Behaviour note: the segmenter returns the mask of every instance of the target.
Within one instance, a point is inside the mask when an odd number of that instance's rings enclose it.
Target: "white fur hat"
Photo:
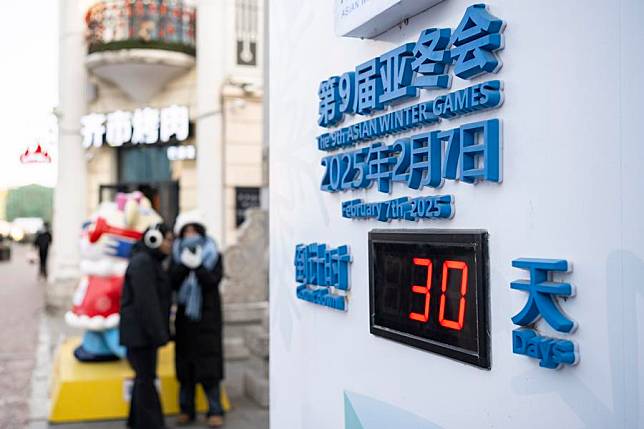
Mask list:
[[[176,219],[174,227],[174,232],[175,236],[179,235],[181,231],[186,225],[193,224],[201,225],[205,229],[204,219],[202,212],[198,210],[193,210],[180,214]]]

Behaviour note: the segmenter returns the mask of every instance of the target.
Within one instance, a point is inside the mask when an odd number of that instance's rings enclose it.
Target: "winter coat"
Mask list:
[[[129,347],[159,347],[167,343],[169,339],[169,318],[171,302],[171,288],[169,278],[162,266],[164,256],[157,251],[140,246],[135,251],[126,270],[121,299],[119,328],[120,332],[120,344]]]
[[[42,260],[42,256],[47,256],[49,248],[52,241],[52,236],[49,231],[45,230],[46,231],[41,231],[37,233],[34,242],[34,246],[37,248]]]
[[[210,271],[202,265],[194,270],[202,292],[202,308],[200,321],[193,321],[185,315],[185,305],[178,304],[175,322],[175,361],[177,378],[182,383],[222,380],[224,376],[223,359],[222,318],[221,298],[219,291],[219,285],[223,275],[223,255],[219,254],[215,267]],[[191,270],[178,261],[172,260],[170,267],[170,276],[173,289],[178,291]]]

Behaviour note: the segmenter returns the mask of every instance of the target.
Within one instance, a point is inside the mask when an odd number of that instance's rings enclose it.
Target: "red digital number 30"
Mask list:
[[[448,260],[443,263],[441,291],[438,320],[439,324],[447,328],[460,331],[463,327],[466,305],[466,298],[468,279],[468,265],[463,261]],[[450,269],[459,270],[462,272],[458,313],[458,320],[453,320],[445,319],[444,315],[449,272]],[[432,271],[433,265],[430,259],[422,258],[413,258],[414,265],[427,267],[427,278],[425,286],[417,285],[412,285],[412,293],[425,294],[424,313],[411,312],[408,318],[421,322],[427,322],[429,318],[430,300],[430,292],[432,284]]]

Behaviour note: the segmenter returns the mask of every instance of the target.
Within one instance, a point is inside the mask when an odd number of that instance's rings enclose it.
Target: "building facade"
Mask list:
[[[60,168],[55,200],[54,232],[57,237],[77,236],[81,223],[103,201],[112,199],[116,192],[139,190],[150,199],[154,207],[170,225],[179,212],[198,209],[204,213],[209,229],[223,247],[235,243],[245,208],[259,206],[263,187],[267,187],[266,150],[263,141],[263,2],[257,0],[195,1],[165,0],[111,0],[101,1],[61,0],[60,92]],[[78,258],[75,241],[56,240],[54,278],[63,279],[75,277]]]

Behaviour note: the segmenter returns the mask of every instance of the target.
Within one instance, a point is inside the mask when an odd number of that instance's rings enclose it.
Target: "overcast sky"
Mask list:
[[[2,25],[0,25],[0,40],[2,40],[2,60],[0,70],[0,188],[11,187],[34,183],[52,186],[55,182],[55,166],[43,164],[22,165],[18,157],[29,146],[35,147],[37,141],[46,134],[47,124],[50,120],[49,114],[57,102],[58,12],[58,0],[31,0],[20,1],[2,2]],[[55,162],[55,147],[46,147],[52,154]]]

